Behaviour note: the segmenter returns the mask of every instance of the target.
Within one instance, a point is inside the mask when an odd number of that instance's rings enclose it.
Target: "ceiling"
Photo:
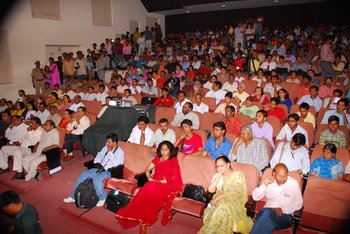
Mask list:
[[[228,0],[224,1],[220,0],[141,0],[148,12],[156,13],[166,15],[174,15],[190,13],[194,13],[214,11],[218,11],[238,9],[256,8],[263,7],[268,7],[284,5],[289,5],[328,1],[330,0]]]

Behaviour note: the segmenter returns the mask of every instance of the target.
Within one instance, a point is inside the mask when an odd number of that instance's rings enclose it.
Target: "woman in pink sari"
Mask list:
[[[159,144],[157,151],[157,155],[147,167],[145,171],[149,181],[145,184],[127,206],[122,208],[117,212],[116,217],[123,228],[130,228],[140,224],[140,233],[145,233],[147,225],[153,225],[157,220],[159,211],[163,208],[162,224],[165,225],[170,221],[172,214],[171,206],[172,202],[175,198],[182,190],[183,185],[178,161],[175,154],[173,154],[173,146],[171,142],[167,141],[164,141]],[[152,176],[151,173],[152,169],[154,172]]]
[[[56,84],[58,84],[60,88],[61,86],[61,85],[59,73],[57,65],[54,62],[54,61],[53,57],[50,57],[49,60],[50,65],[49,66],[49,73],[47,74],[49,81],[50,79],[51,84],[51,88],[53,88],[53,85]]]

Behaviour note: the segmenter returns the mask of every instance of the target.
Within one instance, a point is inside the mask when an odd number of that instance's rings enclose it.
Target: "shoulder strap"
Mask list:
[[[283,154],[285,150],[286,146],[288,142],[283,142],[282,148],[280,153],[280,157],[279,158],[278,163],[280,163],[283,157]]]

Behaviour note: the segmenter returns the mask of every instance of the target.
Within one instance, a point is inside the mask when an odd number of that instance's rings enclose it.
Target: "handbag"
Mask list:
[[[121,208],[125,206],[130,202],[130,198],[126,194],[121,192],[118,190],[112,190],[108,193],[105,205],[105,209],[106,208],[114,213],[115,213]]]
[[[148,182],[148,177],[147,179],[146,173],[142,172],[144,173],[141,173],[134,176],[136,177],[134,177],[137,181],[137,186],[139,187],[143,187],[144,184]]]
[[[188,198],[202,202],[206,201],[205,200],[204,197],[205,191],[203,187],[204,186],[191,184],[186,184],[183,192],[182,197],[184,197]]]

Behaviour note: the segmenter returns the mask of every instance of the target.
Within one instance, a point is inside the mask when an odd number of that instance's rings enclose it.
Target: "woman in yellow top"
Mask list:
[[[11,110],[11,114],[12,116],[17,115],[21,117],[22,117],[23,113],[24,113],[25,109],[26,106],[25,106],[24,102],[18,101],[20,102],[16,102],[15,107],[15,108],[12,112]]]
[[[59,100],[58,95],[56,92],[51,92],[51,93],[48,97],[46,101],[47,101],[47,105],[50,106],[54,106],[59,107],[61,105],[61,101]]]
[[[225,156],[220,156],[215,160],[217,172],[213,177],[212,181],[208,188],[208,192],[215,193],[211,201],[208,205],[204,212],[203,220],[204,224],[197,234],[215,233],[226,234],[238,233],[247,234],[250,232],[252,224],[251,218],[247,217],[245,205],[248,199],[245,179],[244,174],[240,171],[233,171],[231,168],[229,159]]]

